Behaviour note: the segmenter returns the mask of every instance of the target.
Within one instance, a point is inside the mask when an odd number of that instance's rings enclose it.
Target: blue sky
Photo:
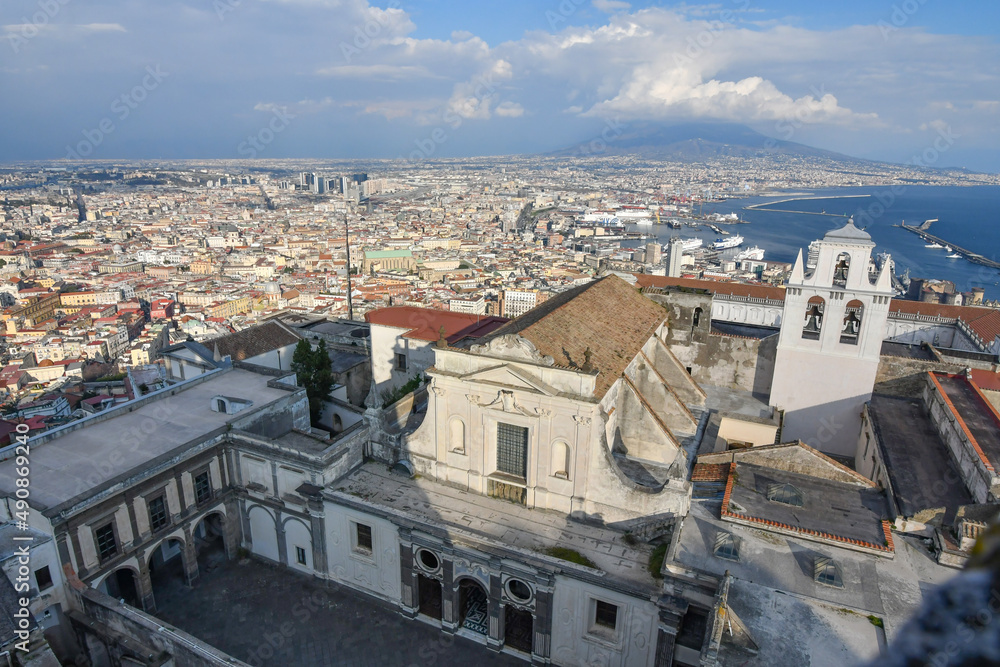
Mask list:
[[[768,135],[868,158],[907,163],[936,145],[934,164],[1000,172],[1000,3],[915,0],[822,3],[746,0],[701,4],[607,0],[548,0],[469,3],[436,0],[77,0],[4,0],[0,8],[0,85],[6,121],[0,130],[0,161],[59,158],[74,153],[96,158],[228,158],[453,156],[545,152],[598,136],[608,124],[713,120],[742,122]]]

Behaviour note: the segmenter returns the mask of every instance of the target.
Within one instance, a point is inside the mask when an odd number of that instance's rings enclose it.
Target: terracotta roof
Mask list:
[[[204,342],[205,347],[213,352],[218,351],[220,357],[230,356],[233,361],[241,361],[289,345],[297,343],[302,337],[274,320],[266,323],[213,339]]]
[[[983,390],[996,391],[1000,392],[1000,373],[997,373],[982,369],[971,369],[971,373],[973,381],[979,388]]]
[[[688,278],[674,278],[644,274],[635,274],[637,279],[637,285],[642,288],[652,287],[653,288],[680,287],[692,289],[703,289],[715,294],[783,301],[785,296],[784,288],[769,286],[711,280]]]
[[[402,337],[428,341],[438,341],[440,334],[440,328],[444,327],[447,340],[450,345],[467,338],[477,338],[487,335],[508,321],[504,318],[463,313],[410,306],[399,306],[379,309],[365,313],[365,319],[369,323],[408,330]]]
[[[542,355],[553,356],[557,365],[580,368],[585,364],[585,349],[591,349],[591,364],[598,372],[594,396],[602,397],[617,379],[668,314],[665,309],[643,295],[618,276],[610,275],[555,296],[495,331],[489,338],[507,334],[517,334],[533,343]]]

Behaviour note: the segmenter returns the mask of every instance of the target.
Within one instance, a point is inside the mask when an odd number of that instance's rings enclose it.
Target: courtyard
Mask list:
[[[526,663],[513,657],[497,654],[469,639],[451,636],[421,621],[404,619],[395,608],[334,584],[326,585],[309,577],[251,559],[228,561],[220,558],[202,570],[194,588],[186,587],[179,572],[172,576],[164,575],[156,586],[157,617],[255,667],[322,666],[353,667],[420,667],[474,664],[478,667],[518,666]]]

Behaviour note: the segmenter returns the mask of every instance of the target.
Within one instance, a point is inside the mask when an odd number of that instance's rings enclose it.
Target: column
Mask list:
[[[197,557],[197,548],[195,544],[195,539],[190,524],[184,527],[184,544],[182,550],[182,561],[188,586],[193,586],[199,577],[200,573]]]
[[[325,530],[325,514],[323,501],[319,498],[309,498],[307,502],[312,540],[312,558],[314,570],[325,576],[329,572]]]
[[[502,586],[500,576],[497,572],[491,572],[488,595],[489,634],[487,638],[487,646],[498,653],[503,647],[505,632],[505,626],[504,609],[501,601],[502,593]]]
[[[401,598],[400,602],[401,612],[405,617],[412,619],[416,617],[419,607],[417,578],[413,565],[412,544],[401,540],[409,537],[409,532],[400,529],[400,539]]]
[[[458,629],[458,625],[461,619],[458,618],[459,610],[459,603],[454,585],[454,562],[450,559],[442,559],[442,629],[449,634],[453,634]]]
[[[139,558],[139,575],[137,583],[138,593],[142,601],[142,606],[144,611],[152,614],[156,612],[155,600],[153,594],[151,580],[146,553],[138,554]],[[108,576],[114,576],[113,574]]]
[[[533,618],[532,664],[541,665],[550,664],[552,609],[552,591],[536,589],[535,600],[535,607]]]

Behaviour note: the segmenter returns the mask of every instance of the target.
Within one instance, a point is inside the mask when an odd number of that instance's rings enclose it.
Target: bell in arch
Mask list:
[[[854,311],[848,313],[845,319],[845,324],[843,334],[851,336],[858,336],[860,321]]]
[[[807,312],[805,331],[814,332],[820,332],[822,321],[822,313],[818,305],[813,305]]]

